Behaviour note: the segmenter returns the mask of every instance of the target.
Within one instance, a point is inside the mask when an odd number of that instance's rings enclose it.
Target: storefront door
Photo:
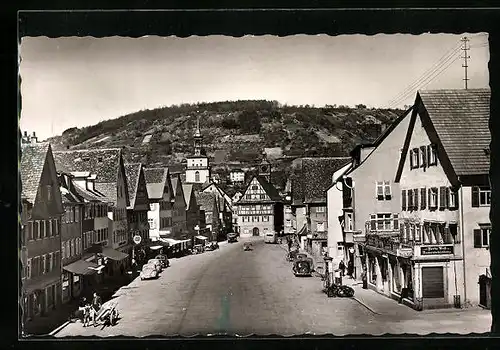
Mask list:
[[[259,229],[260,228],[254,227],[252,231],[253,236],[259,236]]]
[[[443,267],[437,266],[439,267],[422,267],[422,294],[423,298],[444,298],[444,280]]]

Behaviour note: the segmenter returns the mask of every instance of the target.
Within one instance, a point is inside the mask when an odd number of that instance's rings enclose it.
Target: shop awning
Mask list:
[[[89,275],[95,273],[98,266],[97,264],[83,260],[78,260],[68,265],[64,266],[63,267],[64,270],[74,274],[81,275]]]
[[[165,246],[159,245],[154,245],[156,246],[151,246],[150,249],[153,250],[158,250],[164,247]]]
[[[111,248],[106,248],[102,250],[102,255],[112,260],[119,261],[123,260],[128,257],[128,254],[121,252]]]
[[[206,237],[202,235],[198,235],[194,237],[200,240],[208,240],[208,237]]]

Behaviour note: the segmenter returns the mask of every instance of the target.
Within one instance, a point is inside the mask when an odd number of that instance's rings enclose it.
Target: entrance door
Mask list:
[[[257,236],[261,235],[259,233],[259,229],[256,227],[254,227],[252,231],[253,235],[253,236]]]
[[[424,298],[444,298],[444,284],[443,267],[422,267],[422,289]]]

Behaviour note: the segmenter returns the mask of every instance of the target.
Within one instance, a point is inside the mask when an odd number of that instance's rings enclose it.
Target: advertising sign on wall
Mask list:
[[[421,249],[421,255],[436,255],[449,254],[453,254],[453,247],[452,245],[448,245],[446,246],[422,246]]]

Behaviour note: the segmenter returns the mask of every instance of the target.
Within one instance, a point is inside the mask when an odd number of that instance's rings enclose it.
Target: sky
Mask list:
[[[21,111],[21,131],[36,132],[40,140],[60,134],[69,127],[83,127],[138,111],[176,104],[247,99],[267,99],[290,105],[350,105],[364,104],[369,107],[401,107],[413,104],[417,89],[464,89],[463,45],[460,39],[465,36],[469,37],[468,88],[489,88],[488,62],[489,58],[488,37],[486,33],[463,34],[383,35],[368,36],[362,35],[300,35],[284,37],[267,36],[247,36],[238,38],[222,36],[193,36],[186,38],[149,36],[140,38],[110,37],[106,38],[78,37],[49,38],[43,37],[23,37],[19,48],[22,104]]]

